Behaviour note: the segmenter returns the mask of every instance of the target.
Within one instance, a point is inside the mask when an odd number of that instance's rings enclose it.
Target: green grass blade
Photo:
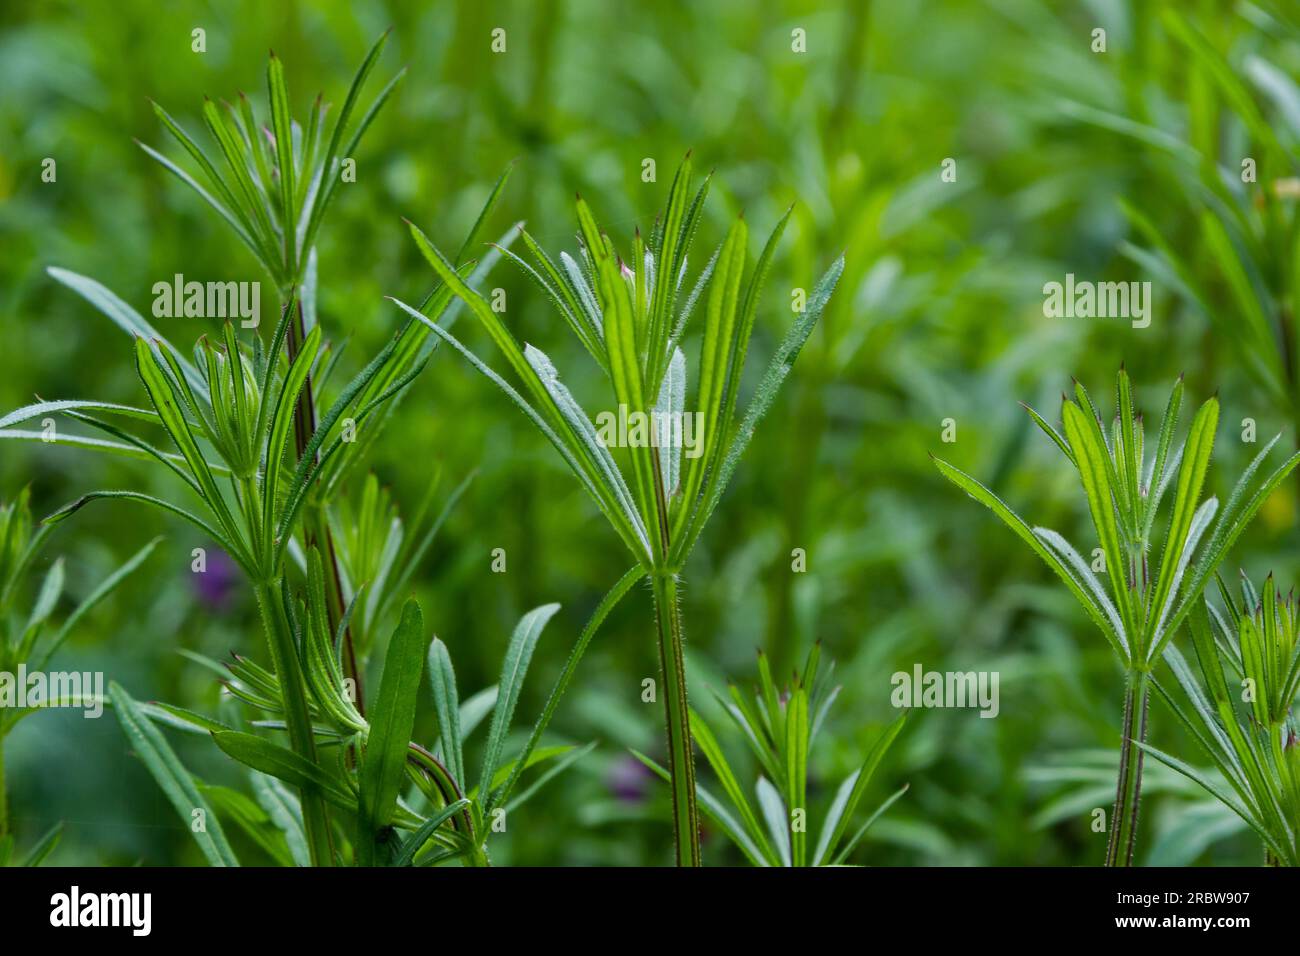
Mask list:
[[[772,865],[737,822],[727,811],[724,804],[708,790],[702,786],[697,785],[696,790],[701,810],[739,848],[753,866],[764,867]],[[670,782],[668,771],[643,753],[632,748],[633,756],[665,782]]]
[[[282,238],[286,251],[292,248],[294,239],[294,208],[296,193],[292,127],[283,62],[272,52],[268,62],[267,79],[275,147],[275,156],[278,164]]]
[[[1113,485],[1111,478],[1114,468],[1092,413],[1085,413],[1075,402],[1065,401],[1063,405],[1063,422],[1067,439],[1075,454],[1090,513],[1105,557],[1106,570],[1114,599],[1130,641],[1130,652],[1136,656],[1142,655],[1142,648],[1136,645],[1141,627],[1137,619],[1136,582],[1131,579],[1128,558],[1116,513]]]
[[[97,281],[62,268],[50,266],[46,271],[54,279],[78,294],[131,336],[164,343],[184,370],[186,381],[195,392],[207,400],[208,394],[206,384],[196,366],[184,359],[165,337],[123,300]]]

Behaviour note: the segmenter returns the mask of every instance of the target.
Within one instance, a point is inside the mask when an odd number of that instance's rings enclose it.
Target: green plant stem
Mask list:
[[[408,745],[415,766],[420,767],[440,793],[445,806],[463,797],[459,787],[443,765],[424,747],[413,742]],[[466,837],[473,848],[465,858],[467,867],[490,867],[491,863],[482,840],[477,836],[473,817],[468,809],[452,817],[452,826]]]
[[[336,629],[345,611],[338,558],[331,529],[322,506],[312,509],[314,516],[308,515],[304,522],[306,542],[309,546],[315,542],[321,547],[327,559],[325,565],[328,582],[326,606],[331,634]],[[317,425],[312,378],[309,373],[295,409],[294,426],[296,457],[301,459]],[[354,683],[356,708],[360,714],[365,715],[362,674],[357,662],[351,625],[345,629],[343,640],[345,666]],[[290,365],[294,361],[306,336],[305,319],[300,299],[295,302],[295,318],[289,325],[287,339],[287,355]],[[291,294],[286,290],[281,291],[281,300],[287,305]]]
[[[241,499],[240,505],[251,532],[251,540],[256,548],[256,543],[262,540],[260,501],[257,491],[256,484],[252,477],[244,477],[239,480],[240,495]]]
[[[307,517],[308,542],[323,547],[325,559],[323,563],[326,579],[326,604],[331,632],[337,627],[346,610],[338,558],[333,536],[323,507],[313,507]],[[351,623],[344,630],[342,646],[346,674],[354,681],[354,705],[360,715],[365,716],[365,704],[362,674],[356,654]]]
[[[1286,717],[1280,720],[1274,720],[1269,723],[1265,732],[1273,753],[1273,760],[1279,774],[1278,782],[1285,788],[1285,782],[1288,763],[1283,745]],[[1265,842],[1264,847],[1264,867],[1281,867],[1283,863],[1276,853]]]
[[[1106,856],[1106,866],[1132,866],[1139,814],[1140,794],[1144,752],[1139,745],[1145,742],[1150,685],[1149,676],[1144,670],[1131,669],[1127,677],[1122,730],[1121,756],[1116,795]]]
[[[272,582],[259,582],[256,586],[257,601],[261,612],[275,672],[278,678],[291,749],[297,754],[313,763],[317,763],[315,746],[296,646],[279,598],[278,588]],[[322,795],[314,788],[303,788],[300,793],[305,833],[312,864],[316,866],[330,866],[335,863],[327,809]]]
[[[682,632],[676,575],[668,571],[656,570],[651,575],[657,622],[663,693],[665,704],[668,741],[669,773],[671,778],[676,858],[678,866],[701,866],[692,741],[690,731]]]

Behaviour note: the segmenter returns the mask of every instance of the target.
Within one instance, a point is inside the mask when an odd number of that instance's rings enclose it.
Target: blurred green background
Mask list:
[[[336,104],[373,39],[394,29],[372,90],[405,64],[410,70],[356,155],[358,180],[342,189],[319,242],[321,322],[356,366],[399,326],[386,294],[417,302],[434,282],[400,221],[408,216],[442,247],[456,249],[503,168],[517,164],[489,234],[522,220],[549,250],[575,250],[572,196],[579,190],[620,243],[651,224],[684,151],[716,175],[698,249],[712,249],[739,210],[763,234],[798,200],[754,333],[758,369],[789,322],[789,289],[810,286],[841,250],[848,255],[843,281],[685,572],[685,612],[696,702],[728,677],[750,683],[759,647],[785,672],[820,638],[844,686],[813,760],[815,800],[824,805],[892,712],[889,676],[898,669],[999,671],[1001,714],[935,710],[917,713],[872,784],[873,804],[906,781],[912,789],[874,828],[854,861],[877,864],[1099,864],[1105,846],[1088,813],[1113,800],[1113,784],[1078,771],[1087,751],[1116,751],[1123,681],[1108,649],[1048,570],[986,512],[943,480],[929,462],[935,452],[980,478],[1028,517],[1086,543],[1092,535],[1071,471],[1016,403],[1029,402],[1054,421],[1058,397],[1075,375],[1110,409],[1115,370],[1125,362],[1152,417],[1180,372],[1197,403],[1217,390],[1224,404],[1212,490],[1222,495],[1259,446],[1240,441],[1242,418],[1295,446],[1295,413],[1264,387],[1229,331],[1236,303],[1194,228],[1204,209],[1187,163],[1100,116],[1143,122],[1234,172],[1248,141],[1239,118],[1169,33],[1160,10],[1176,6],[1212,41],[1283,144],[1287,166],[1261,156],[1260,186],[1293,173],[1300,130],[1300,29],[1294,4],[922,0],[918,2],[639,4],[614,2],[5,3],[0,22],[0,410],[43,397],[141,401],[125,336],[43,271],[56,264],[99,279],[146,315],[157,280],[258,278],[248,253],[198,200],[131,141],[168,147],[148,98],[197,131],[203,97],[262,96],[268,47],[285,60],[295,115],[320,91]],[[540,602],[563,603],[538,650],[519,714],[535,715],[588,613],[630,562],[555,453],[498,392],[456,356],[440,353],[405,400],[372,461],[375,474],[409,510],[437,472],[446,490],[478,471],[416,581],[426,618],[451,649],[464,694],[493,682],[514,621]],[[666,789],[637,770],[628,747],[663,756],[661,707],[640,703],[640,680],[658,672],[649,594],[638,588],[605,624],[552,728],[558,736],[601,746],[527,806],[495,848],[502,863],[664,864],[672,855]],[[251,597],[237,580],[223,593],[199,593],[190,570],[191,531],[149,511],[96,505],[60,528],[47,555],[67,554],[74,595],[159,532],[168,537],[146,566],[78,630],[57,666],[101,670],[135,694],[212,712],[220,688],[176,651],[264,654]],[[20,845],[62,818],[69,827],[52,863],[193,864],[202,859],[112,720],[53,710],[23,722],[8,743],[8,781]],[[1257,863],[1258,848],[1229,814],[1150,764],[1139,855],[1143,863]],[[128,487],[147,470],[46,444],[0,445],[0,499],[29,483],[40,515],[93,488]],[[1154,321],[1144,330],[1117,319],[1045,319],[1042,285],[1071,273],[1092,280],[1155,280]],[[1233,560],[1252,576],[1296,580],[1294,480],[1268,504]],[[487,283],[506,290],[510,325],[563,366],[580,367],[577,345],[533,286],[507,263]],[[1137,207],[1204,281],[1209,315],[1145,264],[1124,203]],[[187,762],[210,781],[236,774],[209,747],[170,734]],[[1258,283],[1290,290],[1296,262],[1265,238]],[[1153,743],[1204,764],[1158,702],[1152,701]],[[210,331],[208,319],[158,320],[178,344]],[[706,861],[740,862],[718,834],[705,834]],[[482,355],[495,357],[479,327],[458,330]],[[791,549],[807,550],[808,572],[791,573]],[[506,549],[508,572],[490,573],[492,549]],[[1272,87],[1246,66],[1257,59],[1272,66]],[[642,159],[655,159],[659,182],[642,183]],[[57,160],[57,182],[40,181],[43,158]],[[506,29],[506,53],[490,51],[492,29]],[[190,51],[194,28],[206,29],[207,53]],[[1094,28],[1107,29],[1107,51],[1092,53]],[[945,418],[956,420],[957,442],[940,441]],[[939,178],[947,157],[956,158],[956,183]],[[806,53],[791,51],[794,29],[806,30]]]

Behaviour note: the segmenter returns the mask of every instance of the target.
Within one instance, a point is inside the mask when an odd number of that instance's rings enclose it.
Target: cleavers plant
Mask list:
[[[546,354],[531,344],[522,346],[485,298],[471,288],[418,228],[410,227],[416,243],[443,283],[462,298],[482,324],[524,387],[522,395],[440,325],[404,303],[396,302],[408,315],[424,322],[506,392],[552,443],[631,552],[641,575],[651,579],[665,708],[677,864],[700,865],[698,822],[680,604],[680,572],[749,442],[828,300],[843,269],[842,255],[826,272],[779,346],[743,419],[735,420],[740,386],[763,283],[790,212],[778,222],[755,265],[748,266],[748,228],[742,216],[733,222],[724,241],[687,292],[684,287],[689,252],[702,215],[709,179],[692,193],[689,153],[673,179],[666,208],[647,240],[637,230],[626,258],[600,229],[586,201],[578,197],[579,257],[561,253],[558,265],[525,230],[520,235],[537,267],[506,251],[545,294],[607,378],[620,415],[641,415],[656,428],[694,410],[703,424],[699,455],[684,458],[680,441],[673,442],[665,432],[623,448],[608,448]],[[695,398],[687,400],[687,367],[681,341],[689,319],[707,287]]]
[[[181,815],[211,807],[152,722],[211,733],[218,746],[256,772],[255,785],[275,803],[279,843],[254,828],[259,845],[304,864],[412,862],[428,841],[447,843],[442,858],[486,863],[479,804],[461,780],[439,773],[440,761],[410,740],[427,639],[418,605],[406,600],[392,634],[374,713],[364,711],[351,620],[363,594],[358,622],[366,638],[391,614],[441,520],[423,528],[429,496],[409,530],[391,521],[385,538],[363,527],[381,509],[374,485],[368,481],[360,515],[335,515],[331,507],[351,466],[363,458],[385,413],[421,371],[433,350],[427,328],[410,320],[370,362],[327,403],[326,385],[337,365],[316,319],[313,241],[337,183],[340,157],[349,154],[393,86],[389,84],[342,143],[361,87],[383,48],[382,38],[366,58],[322,155],[324,108],[318,100],[305,134],[289,118],[282,66],[273,55],[268,75],[273,127],[258,131],[247,98],[222,112],[209,101],[203,114],[228,170],[224,174],[160,107],[157,114],[207,176],[215,197],[176,164],[143,147],[208,201],[235,230],[274,279],[283,304],[269,344],[257,336],[246,346],[227,322],[216,344],[203,336],[189,360],[123,300],[92,279],[59,269],[49,270],[133,336],[136,368],[149,400],[149,408],[80,400],[39,401],[0,418],[0,436],[32,440],[49,436],[9,427],[59,412],[107,434],[108,438],[59,433],[56,443],[124,455],[162,465],[198,498],[199,509],[129,489],[91,492],[46,519],[49,526],[98,498],[124,499],[159,507],[187,521],[231,556],[247,575],[255,591],[271,658],[270,670],[239,656],[228,667],[227,690],[270,717],[248,728],[288,734],[288,749],[238,726],[163,705],[139,704],[115,683],[109,698],[135,748]],[[502,742],[527,661],[508,659],[514,695],[501,696],[485,771],[490,797],[504,802],[521,774],[502,760]],[[438,803],[426,818],[399,801],[398,788],[408,775],[419,785],[434,780]],[[196,840],[212,864],[238,863],[215,818]],[[448,324],[453,291],[443,286],[428,295],[422,307]],[[166,452],[122,425],[125,421],[160,428],[176,450]],[[534,764],[566,751],[533,751],[556,705],[553,697],[526,750]],[[392,853],[394,827],[416,830],[423,838],[406,853]],[[238,823],[251,828],[248,800],[221,790]],[[468,247],[502,191],[503,175],[465,243]],[[267,787],[274,778],[296,786],[299,797]],[[475,262],[460,264],[457,275],[473,282]],[[328,747],[343,756],[336,766],[322,758]],[[354,825],[337,828],[330,811]],[[495,774],[504,768],[510,779],[498,785]],[[541,624],[526,632],[534,643]]]
[[[1126,371],[1120,369],[1117,386],[1117,413],[1108,429],[1086,389],[1076,381],[1074,399],[1062,398],[1063,435],[1031,408],[1028,413],[1078,471],[1104,563],[1100,578],[1069,542],[1054,530],[1030,526],[980,482],[944,461],[934,459],[942,474],[992,511],[1040,556],[1067,586],[1114,651],[1126,674],[1119,771],[1106,855],[1106,865],[1132,865],[1137,828],[1151,672],[1180,626],[1187,620],[1225,556],[1267,498],[1300,461],[1300,453],[1294,454],[1253,488],[1256,473],[1278,439],[1271,440],[1244,471],[1220,512],[1217,497],[1201,498],[1213,448],[1219,405],[1213,397],[1199,407],[1184,441],[1175,443],[1175,430],[1184,392],[1181,377],[1172,390],[1151,455]],[[1173,491],[1163,543],[1154,538],[1160,506],[1172,483]]]
[[[692,735],[721,784],[730,807],[702,786],[697,789],[703,812],[730,839],[754,866],[802,866],[844,865],[875,821],[909,789],[906,784],[883,801],[851,834],[849,828],[874,772],[900,732],[908,715],[906,710],[876,736],[860,768],[850,773],[838,788],[819,826],[817,843],[809,846],[809,765],[812,747],[840,688],[831,684],[834,661],[820,671],[821,645],[814,643],[801,673],[794,673],[792,685],[778,689],[766,655],[758,652],[759,683],[750,700],[734,683],[729,683],[727,697],[713,689],[713,695],[761,769],[754,789],[764,825],[744,792],[716,734],[697,711],[691,710]],[[632,753],[661,778],[668,780],[667,771],[641,752]]]
[[[1163,655],[1191,710],[1183,708],[1170,690],[1153,678],[1154,688],[1212,762],[1221,780],[1161,750],[1146,745],[1144,749],[1162,762],[1191,778],[1235,813],[1262,839],[1266,864],[1300,866],[1300,729],[1292,709],[1300,686],[1300,622],[1293,595],[1282,598],[1270,574],[1258,593],[1243,573],[1240,601],[1236,601],[1220,579],[1224,612],[1207,602],[1198,603],[1188,617],[1200,680],[1174,644]]]
[[[353,157],[360,139],[406,71],[398,71],[348,133],[364,85],[387,43],[387,32],[368,50],[332,127],[326,135],[327,105],[319,94],[312,105],[305,130],[292,119],[283,62],[271,51],[267,72],[270,125],[260,125],[250,101],[241,91],[236,105],[204,99],[203,121],[218,150],[211,158],[159,104],[153,104],[158,119],[199,168],[208,188],[163,154],[140,142],[141,148],[200,195],[234,231],[271,278],[281,313],[292,315],[287,338],[287,360],[294,361],[316,323],[317,284],[315,242],[327,210],[341,182],[342,162]],[[319,495],[309,496],[303,518],[308,541],[320,541],[329,558],[331,620],[338,621],[345,599],[332,532]],[[306,388],[294,411],[293,430],[297,451],[301,456],[317,423],[313,388]],[[371,399],[414,361],[423,337],[410,328],[402,332],[403,361],[395,362],[389,374],[375,381]],[[345,635],[349,669],[361,707],[365,698],[350,630]],[[323,475],[320,487],[329,489],[331,476]]]
[[[342,390],[299,455],[292,455],[291,439],[298,400],[321,347],[320,327],[313,328],[291,364],[285,358],[285,340],[293,311],[285,309],[268,348],[247,352],[238,344],[231,323],[224,325],[222,349],[201,338],[191,363],[161,340],[135,339],[136,368],[152,407],[140,408],[101,402],[68,400],[32,404],[0,418],[0,427],[60,412],[108,434],[112,440],[91,440],[101,450],[134,452],[172,471],[203,505],[198,513],[180,504],[132,490],[91,491],[46,519],[56,523],[96,499],[123,499],[159,507],[188,521],[229,555],[246,573],[255,590],[275,672],[283,677],[280,684],[289,735],[295,754],[314,764],[315,749],[294,638],[283,601],[287,556],[308,490],[333,458],[352,454],[352,446],[335,427],[346,414],[359,424],[406,386],[424,366],[418,363],[372,401],[359,403],[364,390],[397,356],[396,338]],[[319,794],[303,791],[303,814],[313,862],[332,860],[324,803]],[[178,453],[168,453],[110,420],[114,416],[160,426]]]

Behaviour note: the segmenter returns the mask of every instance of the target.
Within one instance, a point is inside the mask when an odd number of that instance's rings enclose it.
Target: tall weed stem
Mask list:
[[[692,741],[690,729],[678,586],[675,573],[656,569],[651,575],[656,615],[668,739],[669,772],[671,777],[676,859],[678,866],[701,866]]]
[[[325,567],[328,585],[326,606],[331,632],[337,627],[345,611],[339,564],[332,530],[322,507],[310,507],[304,521],[308,545],[315,544],[321,548],[327,559]],[[295,410],[294,423],[296,457],[301,458],[317,426],[312,377],[309,373]],[[343,642],[345,665],[354,683],[355,704],[359,713],[365,715],[362,672],[358,665],[351,625],[344,629]],[[306,336],[306,325],[301,301],[294,299],[295,320],[290,324],[287,339],[287,361],[292,365]],[[291,291],[281,291],[282,298],[287,304],[291,299]]]
[[[1145,742],[1150,688],[1149,676],[1144,670],[1132,669],[1128,675],[1124,704],[1121,759],[1105,865],[1126,867],[1132,865],[1138,821],[1144,752],[1140,745]]]
[[[317,762],[313,736],[297,649],[281,603],[277,587],[274,582],[257,582],[256,595],[266,632],[269,650],[280,687],[290,745],[293,751],[313,764]],[[328,816],[323,796],[313,789],[304,788],[301,792],[303,822],[312,866],[333,866],[334,857]]]

